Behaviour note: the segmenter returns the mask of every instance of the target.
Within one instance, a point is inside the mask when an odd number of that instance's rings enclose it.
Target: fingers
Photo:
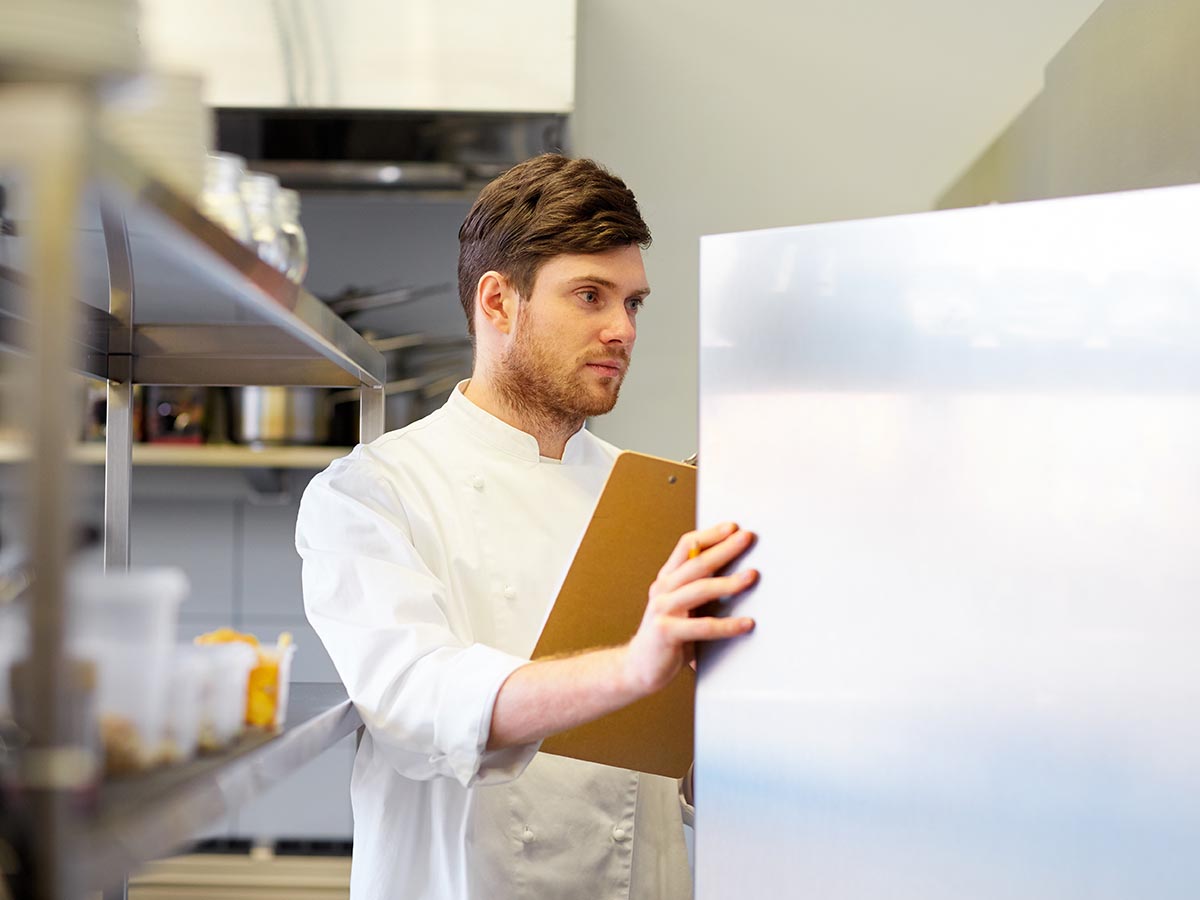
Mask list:
[[[689,532],[681,536],[675,547],[662,568],[663,572],[675,569],[689,559],[689,555],[697,551],[702,551],[724,539],[738,530],[738,526],[731,522],[725,522],[706,529]]]
[[[735,560],[749,549],[756,537],[753,532],[738,529],[736,525],[729,524],[684,536],[660,572],[656,582],[657,592],[670,591],[722,568]],[[688,552],[697,546],[702,550],[689,559]],[[704,537],[716,539],[705,544]],[[684,542],[695,536],[690,545]]]
[[[751,587],[758,579],[758,570],[750,569],[730,575],[697,579],[673,590],[658,594],[651,603],[658,614],[678,615],[684,614],[709,602],[740,593]]]
[[[754,628],[754,620],[747,617],[716,618],[712,617],[688,618],[672,616],[661,616],[657,623],[660,634],[674,644],[685,644],[700,641],[722,640],[746,634]]]
[[[760,573],[752,569],[727,575],[713,576],[712,571],[733,561],[749,547],[755,537],[752,533],[739,531],[732,524],[685,536],[671,557],[678,565],[673,572],[662,574],[652,587],[645,615],[628,647],[628,666],[633,682],[648,692],[660,689],[687,663],[695,670],[694,642],[722,640],[744,635],[755,627],[754,619],[746,617],[717,617],[704,614],[690,615],[697,609],[718,599],[742,593],[757,582]],[[692,559],[686,559],[689,538],[697,536],[714,542]],[[667,590],[662,581],[676,586]]]

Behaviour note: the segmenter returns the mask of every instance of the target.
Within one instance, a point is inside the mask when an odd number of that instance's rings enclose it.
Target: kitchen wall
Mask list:
[[[639,2],[632,0],[583,1],[579,6],[574,151],[606,163],[635,189],[656,239],[646,258],[653,294],[643,315],[634,365],[616,410],[594,424],[596,432],[620,445],[679,458],[696,449],[698,238],[702,234],[924,210],[1041,88],[1043,68],[1099,4],[1099,0],[1011,0],[1002,4],[954,0],[848,3],[837,0],[745,0],[736,4],[711,0]]]
[[[1107,0],[1047,66],[1045,88],[939,199],[938,207],[955,207],[1191,183],[1200,180],[1200,161],[1195,150],[1200,140],[1200,117],[1180,113],[1200,109],[1200,57],[1194,52],[1200,35],[1200,5],[1172,0]]]
[[[307,193],[302,198],[302,217],[310,245],[310,270],[305,286],[320,297],[335,294],[351,283],[363,287],[400,283],[413,286],[445,284],[446,292],[354,321],[355,327],[370,327],[382,334],[413,332],[460,336],[466,335],[465,319],[457,297],[457,234],[471,201],[449,195],[441,199],[407,196],[402,193],[331,194]]]

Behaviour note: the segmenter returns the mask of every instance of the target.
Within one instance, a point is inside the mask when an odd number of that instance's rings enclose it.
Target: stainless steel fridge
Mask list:
[[[697,702],[696,869],[698,900],[741,897],[935,898],[1194,898],[1200,895],[1200,430],[1200,187],[1183,187],[705,237],[701,253],[701,425],[698,518],[702,524],[731,519],[761,535],[746,563],[762,570],[760,586],[731,606],[758,619],[752,635],[702,654]]]

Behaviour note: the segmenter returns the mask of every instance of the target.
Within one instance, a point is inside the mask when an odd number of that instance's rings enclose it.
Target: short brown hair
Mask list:
[[[492,269],[506,276],[524,299],[529,297],[542,263],[562,253],[597,253],[633,244],[648,248],[652,236],[640,213],[635,196],[621,180],[590,159],[573,159],[557,154],[543,154],[515,166],[485,186],[460,228],[458,274],[460,298],[470,333],[474,335],[474,301],[479,278]]]

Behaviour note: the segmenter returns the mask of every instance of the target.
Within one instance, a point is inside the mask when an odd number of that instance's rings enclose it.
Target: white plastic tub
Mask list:
[[[188,593],[188,581],[182,570],[171,568],[150,568],[111,573],[90,572],[73,574],[68,581],[71,601],[71,633],[82,638],[140,645],[171,646],[175,643],[179,606]]]
[[[193,757],[197,749],[201,725],[202,702],[209,666],[198,649],[188,644],[180,644],[175,647],[170,666],[171,673],[168,688],[165,721],[159,756],[160,761],[167,763],[183,762]]]
[[[274,730],[280,730],[285,725],[290,684],[292,663],[296,650],[295,643],[289,643],[280,653],[279,660],[276,707],[273,725]]]
[[[150,569],[116,573],[80,573],[70,577],[70,647],[73,655],[96,663],[96,706],[107,771],[112,775],[147,768],[157,761],[164,729],[167,696],[171,678],[179,604],[187,593],[187,578],[177,569]]]
[[[248,682],[250,673],[257,663],[257,651],[247,644],[236,642],[198,646],[194,648],[203,663],[203,684],[200,704],[199,743],[201,750],[212,751],[226,746],[243,733],[245,726]]]

